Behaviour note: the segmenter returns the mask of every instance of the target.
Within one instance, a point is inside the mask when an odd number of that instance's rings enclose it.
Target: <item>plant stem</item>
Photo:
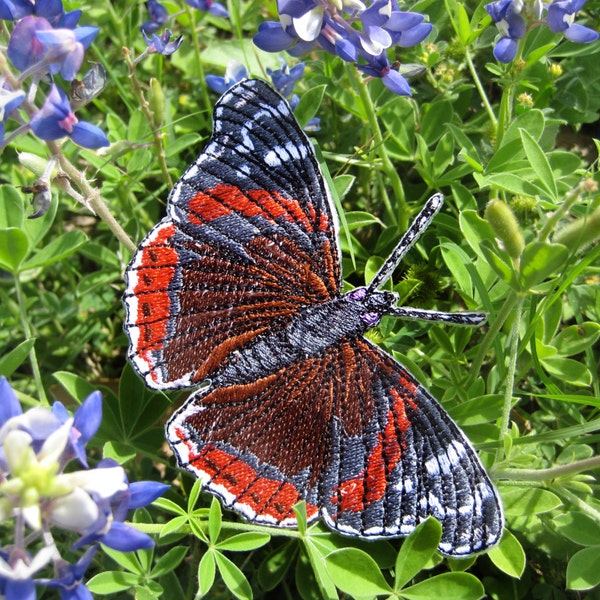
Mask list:
[[[525,469],[511,468],[494,471],[495,478],[500,479],[510,479],[514,481],[545,481],[552,480],[557,478],[576,474],[585,471],[600,468],[600,456],[594,456],[589,458],[574,462],[568,465],[562,465],[544,469]]]
[[[509,356],[506,378],[506,383],[499,440],[500,439],[501,444],[508,433],[510,420],[510,412],[512,408],[514,387],[519,344],[519,333],[523,309],[524,297],[522,294],[518,294],[510,335]],[[497,461],[500,461],[504,452],[504,446],[502,443],[496,454]]]
[[[373,136],[375,149],[381,161],[381,170],[388,179],[393,189],[397,207],[397,211],[393,210],[388,194],[382,186],[383,191],[382,198],[386,211],[393,225],[398,225],[403,232],[408,226],[409,212],[402,183],[399,176],[386,151],[384,139],[377,116],[375,107],[366,84],[358,75],[355,68],[352,64],[347,70],[354,89],[357,90],[362,101]]]
[[[498,127],[498,120],[490,103],[479,77],[468,48],[465,51],[466,62],[473,81],[488,115],[489,119],[496,131]]]
[[[41,406],[49,406],[42,379],[36,352],[34,345],[29,352],[29,358],[32,370],[33,377],[35,382]],[[25,299],[18,273],[14,276],[17,299],[19,307],[21,324],[24,334],[25,339],[32,339],[33,337],[27,316],[25,304]]]

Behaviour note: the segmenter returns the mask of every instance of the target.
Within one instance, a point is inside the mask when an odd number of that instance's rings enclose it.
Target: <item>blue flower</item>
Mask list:
[[[45,51],[44,59],[50,66],[50,72],[54,74],[60,71],[61,76],[69,82],[74,79],[82,63],[85,51],[91,44],[100,29],[96,27],[79,27],[73,30],[66,28],[36,31],[35,36],[43,44]]]
[[[52,21],[60,18],[63,13],[63,9],[62,0],[43,0],[35,2],[31,0],[0,0],[0,19],[7,20],[19,20],[27,16],[33,15],[46,18],[47,20]]]
[[[225,18],[229,18],[229,14],[226,8],[223,4],[216,2],[212,0],[185,0],[188,5],[196,9],[204,12],[208,12],[214,16]]]
[[[495,46],[493,52],[496,59],[504,64],[510,62],[515,58],[518,47],[518,40],[524,37],[526,30],[526,24],[521,14],[523,7],[523,0],[500,0],[486,5],[485,9],[492,18],[502,36]]]
[[[58,567],[57,576],[53,579],[36,579],[36,584],[60,589],[61,593],[61,600],[92,600],[92,596],[82,580],[97,551],[98,546],[94,545],[87,549],[74,566],[63,561]]]
[[[392,68],[385,53],[384,53],[370,60],[368,64],[364,65],[358,65],[358,69],[368,75],[381,78],[383,83],[389,90],[398,95],[411,96],[411,91],[408,82],[397,70]]]
[[[67,462],[73,457],[76,457],[83,466],[88,467],[85,451],[85,445],[96,433],[101,424],[102,416],[102,397],[100,392],[95,391],[86,398],[73,416],[73,421],[68,448],[64,455]],[[65,408],[62,403],[57,401],[52,405],[52,413],[57,417],[61,424],[65,422],[71,417]]]
[[[578,11],[582,9],[587,0],[573,0],[559,1],[555,0],[547,7],[547,22],[549,29],[555,33],[561,33],[568,39],[573,42],[580,43],[590,43],[596,41],[599,36],[598,32],[573,22]]]
[[[177,51],[183,41],[183,37],[180,36],[171,41],[171,32],[168,29],[159,36],[155,34],[147,35],[143,30],[142,33],[147,46],[146,52],[150,53],[155,53],[163,55],[169,55]]]
[[[146,7],[150,14],[150,20],[144,22],[140,28],[143,33],[150,34],[154,33],[157,31],[167,23],[169,19],[169,15],[165,7],[156,0],[148,0],[146,3]]]
[[[52,29],[51,24],[43,17],[27,16],[20,20],[15,26],[8,43],[7,53],[9,58],[15,67],[20,71],[24,71],[42,61],[46,52],[45,48],[36,35],[39,32]]]
[[[320,0],[278,0],[280,22],[266,22],[260,25],[258,33],[254,37],[254,42],[260,49],[271,52],[286,50],[293,56],[299,56],[318,46],[348,62],[356,63],[360,70],[374,77],[385,77],[387,87],[396,93],[406,94],[409,90],[405,82],[389,71],[389,63],[383,53],[392,46],[409,47],[418,44],[432,31],[432,25],[424,22],[424,16],[419,13],[400,11],[397,0],[376,0],[368,7],[360,0]]]
[[[30,124],[32,130],[36,136],[43,140],[56,140],[68,136],[76,143],[86,148],[95,149],[109,145],[109,141],[101,129],[85,121],[79,121],[72,111],[66,94],[53,84],[44,104],[40,110],[33,117]]]
[[[236,61],[230,61],[227,66],[224,76],[211,75],[207,75],[205,79],[207,86],[214,92],[218,94],[224,94],[230,87],[248,77],[248,72],[244,65]]]
[[[288,98],[292,95],[295,84],[303,75],[305,67],[305,64],[301,62],[295,65],[290,69],[286,62],[280,59],[282,65],[280,69],[274,71],[268,68],[267,67],[267,72],[276,90],[285,97]]]
[[[22,409],[15,393],[5,377],[1,375],[0,380],[0,430],[8,420],[14,417],[22,415]]]

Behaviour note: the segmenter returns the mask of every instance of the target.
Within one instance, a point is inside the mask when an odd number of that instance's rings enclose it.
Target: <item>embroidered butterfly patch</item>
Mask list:
[[[329,527],[343,534],[367,538],[406,535],[430,515],[440,520],[444,532],[438,550],[449,555],[466,555],[487,549],[501,539],[503,520],[500,498],[467,438],[427,390],[399,363],[362,335],[387,315],[475,325],[485,318],[477,313],[439,313],[395,306],[396,294],[378,290],[442,205],[442,195],[432,196],[370,285],[343,294],[336,214],[310,142],[297,123],[286,101],[261,80],[244,80],[225,93],[214,109],[214,133],[204,150],[175,186],[168,200],[168,214],[144,239],[126,271],[126,331],[131,342],[129,360],[150,387],[161,390],[201,386],[167,422],[167,438],[181,466],[200,477],[205,488],[253,523],[282,527],[296,526],[294,504],[305,499],[309,521],[321,517]]]

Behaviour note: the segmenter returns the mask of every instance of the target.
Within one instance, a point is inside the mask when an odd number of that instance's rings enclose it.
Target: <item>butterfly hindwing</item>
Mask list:
[[[251,383],[222,385],[218,376],[209,387],[196,393],[170,420],[166,433],[181,465],[203,479],[205,487],[222,498],[225,504],[256,523],[284,526],[295,526],[294,503],[306,499],[309,519],[321,515],[329,526],[344,534],[370,538],[409,534],[424,519],[432,515],[442,522],[443,535],[439,550],[451,555],[464,555],[479,551],[498,541],[502,531],[502,512],[496,492],[468,440],[437,402],[402,366],[365,339],[345,339],[318,356],[305,359]]]
[[[149,385],[160,389],[197,385],[234,351],[265,330],[282,327],[305,306],[326,301],[338,293],[340,284],[339,254],[335,216],[310,143],[297,124],[286,102],[264,83],[254,79],[237,85],[224,95],[214,109],[215,132],[208,145],[176,185],[169,200],[168,216],[146,236],[126,270],[125,329],[131,339],[130,360]]]

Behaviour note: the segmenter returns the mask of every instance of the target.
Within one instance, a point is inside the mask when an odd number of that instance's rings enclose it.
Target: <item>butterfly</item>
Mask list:
[[[405,368],[363,335],[386,315],[475,325],[486,318],[479,313],[443,313],[396,306],[397,295],[379,289],[443,204],[441,193],[430,199],[369,285],[343,293],[337,215],[312,147],[285,100],[263,81],[247,79],[230,88],[214,106],[214,132],[206,147],[169,193],[167,216],[147,234],[126,270],[125,330],[130,340],[129,360],[149,387],[161,390],[199,387],[167,422],[166,436],[180,465],[201,479],[203,487],[254,524],[293,528],[297,523],[293,506],[304,499],[309,521],[320,518],[331,528],[345,535],[372,538],[407,535],[431,515],[440,521],[443,531],[439,551],[457,557],[482,551],[499,542],[504,522],[500,498],[468,439],[429,392]]]

